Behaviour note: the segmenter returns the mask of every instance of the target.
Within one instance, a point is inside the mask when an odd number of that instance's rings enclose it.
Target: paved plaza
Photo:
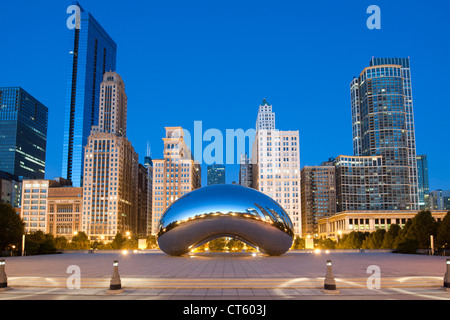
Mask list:
[[[450,293],[442,289],[444,275],[446,271],[446,256],[406,255],[387,253],[310,253],[299,251],[291,251],[281,257],[272,257],[247,253],[237,254],[196,254],[179,257],[171,257],[159,251],[152,251],[136,253],[130,251],[126,254],[117,252],[105,253],[70,253],[55,255],[5,258],[8,284],[11,290],[0,292],[0,299],[32,299],[36,298],[53,299],[59,298],[78,299],[187,299],[191,300],[204,299],[361,299],[450,299]],[[335,296],[322,291],[326,270],[326,261],[331,259],[334,276],[339,294]],[[106,293],[111,278],[115,259],[119,262],[119,272],[124,292],[116,295]],[[80,289],[68,289],[68,281],[73,274],[73,266],[79,269]],[[380,288],[368,288],[368,282],[373,285],[373,270],[379,270]]]

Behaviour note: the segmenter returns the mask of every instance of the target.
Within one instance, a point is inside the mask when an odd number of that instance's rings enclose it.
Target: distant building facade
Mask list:
[[[323,218],[330,217],[336,213],[336,169],[332,162],[325,162],[318,166],[306,166],[301,169],[301,201],[302,233],[304,238],[306,235],[317,236],[318,232],[318,228],[317,221]]]
[[[83,188],[79,187],[58,187],[52,188],[51,186],[48,190],[47,207],[47,229],[46,233],[52,234],[56,237],[65,237],[70,241],[77,233],[80,229],[80,224],[83,205]]]
[[[152,227],[153,195],[153,162],[149,152],[148,152],[146,158],[145,156],[144,165],[147,169],[147,211],[146,232],[146,236],[147,236],[151,235],[152,231]]]
[[[22,182],[22,178],[0,170],[0,203],[8,203],[12,206],[16,208],[21,206]]]
[[[336,184],[337,206],[337,212],[368,210],[400,210],[401,208],[393,206],[400,196],[404,196],[403,201],[408,201],[408,194],[391,194],[391,179],[384,165],[384,158],[380,156],[366,157],[350,156],[340,155],[333,162],[336,168]]]
[[[137,203],[138,210],[137,215],[137,233],[140,238],[147,238],[148,211],[147,209],[148,203],[147,199],[148,195],[148,170],[146,166],[139,164],[138,167],[137,193],[138,196]]]
[[[163,139],[164,145],[164,159],[153,159],[153,184],[152,207],[152,235],[158,233],[158,226],[162,215],[171,204],[179,198],[188,193],[196,189],[201,187],[201,167],[194,159],[184,139],[184,130],[180,127],[165,127],[166,135]]]
[[[121,77],[116,72],[106,72],[101,87],[99,115],[100,125],[93,127],[85,148],[84,160],[83,199],[83,212],[81,224],[81,230],[87,234],[91,240],[103,240],[108,241],[113,240],[117,233],[138,235],[138,185],[139,158],[131,143],[126,137],[126,119],[127,101],[125,91],[125,86]]]
[[[62,178],[58,178],[54,180],[38,179],[24,179],[22,182],[22,192],[21,217],[25,224],[25,233],[31,233],[39,231],[46,233],[48,233],[48,203],[49,189],[52,188],[67,187],[71,186],[71,182]]]
[[[354,155],[359,157],[366,156],[383,157],[385,194],[389,194],[389,201],[382,204],[388,210],[419,210],[419,202],[415,136],[410,62],[409,58],[373,58],[369,66],[362,71],[359,77],[353,79],[351,87],[352,118]],[[368,191],[373,194],[373,189]],[[381,198],[384,193],[380,193]]]
[[[335,240],[342,239],[343,236],[354,231],[371,232],[381,229],[388,231],[391,225],[396,224],[403,228],[408,221],[412,219],[417,215],[417,211],[406,210],[372,211],[347,211],[338,213],[332,217],[320,219],[318,223],[319,238],[331,238]],[[445,211],[432,211],[432,215],[437,221],[441,221],[446,216],[447,212]]]
[[[264,100],[258,111],[256,136],[252,148],[252,176],[253,188],[267,195],[276,201],[285,209],[293,223],[294,227],[294,233],[301,236],[300,187],[300,156],[299,131],[281,131],[274,128],[275,124],[275,116],[270,105]]]
[[[103,80],[103,75],[107,72],[116,70],[116,63],[117,45],[103,28],[90,13],[84,10],[78,2],[74,1],[72,3],[80,8],[80,27],[69,30],[68,67],[66,94],[63,144],[62,161],[62,177],[72,180],[74,187],[82,187],[83,173],[84,149],[93,126],[99,125],[99,110],[101,95],[100,84]]]
[[[239,185],[250,188],[252,188],[253,185],[252,180],[252,167],[251,160],[248,156],[247,154],[241,154],[240,160],[239,181]]]
[[[429,180],[428,171],[428,166],[427,155],[417,155],[417,162],[418,182],[419,204],[421,210],[426,210],[430,209],[430,202],[429,198],[430,194]]]
[[[225,178],[226,170],[225,165],[211,165],[207,167],[207,185],[225,184]]]
[[[433,210],[450,210],[450,190],[437,190],[430,192],[429,201],[430,199],[430,209]]]
[[[48,108],[23,89],[19,87],[0,87],[0,170],[16,176],[20,176],[26,179],[44,179],[45,174],[46,146],[47,142]]]

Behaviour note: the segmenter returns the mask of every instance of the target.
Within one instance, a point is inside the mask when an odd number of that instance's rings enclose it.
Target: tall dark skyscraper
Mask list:
[[[208,186],[210,185],[221,184],[225,184],[225,166],[223,165],[211,165],[207,167],[207,182]]]
[[[352,113],[354,156],[382,156],[383,169],[382,173],[383,194],[378,195],[382,198],[380,202],[382,210],[419,210],[418,184],[414,125],[413,102],[412,96],[410,62],[409,58],[372,58],[370,66],[364,69],[358,78],[354,78],[351,84]]]
[[[71,180],[75,187],[81,186],[83,179],[83,167],[84,151],[92,126],[97,126],[99,123],[98,119],[99,111],[100,84],[103,80],[103,73],[116,70],[116,57],[117,45],[90,13],[85,11],[76,1],[72,3],[80,8],[80,28],[70,29],[69,70],[66,93],[62,173],[62,177]]]
[[[0,87],[0,171],[4,171],[13,175],[20,176],[30,179],[43,179],[45,175],[46,145],[47,141],[48,108],[41,103],[20,87]]]

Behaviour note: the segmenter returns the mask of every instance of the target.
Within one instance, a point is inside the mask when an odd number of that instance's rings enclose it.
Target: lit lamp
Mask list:
[[[338,243],[340,241],[342,234],[342,230],[339,230],[338,233]]]
[[[324,286],[324,290],[321,292],[328,293],[338,294],[341,293],[337,290],[336,289],[336,283],[332,270],[332,261],[328,259],[326,264],[327,266],[327,272],[325,278]]]
[[[113,273],[112,277],[110,281],[110,286],[108,291],[106,292],[109,293],[121,293],[124,291],[121,286],[121,281],[120,276],[118,270],[118,262],[117,260],[113,262]]]

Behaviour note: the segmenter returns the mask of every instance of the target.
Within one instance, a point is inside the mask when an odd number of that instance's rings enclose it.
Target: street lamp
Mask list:
[[[342,235],[342,230],[339,230],[338,233],[338,242],[339,242]]]

